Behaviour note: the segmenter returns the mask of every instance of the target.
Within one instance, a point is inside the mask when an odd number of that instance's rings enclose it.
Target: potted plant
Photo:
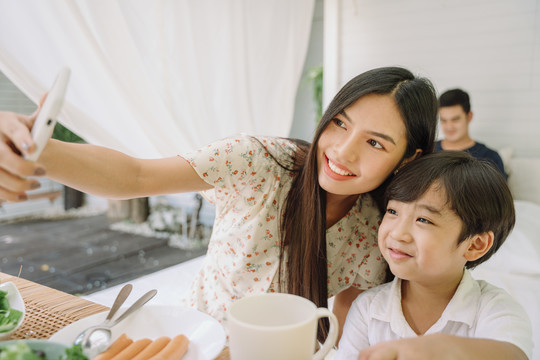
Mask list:
[[[323,66],[322,65],[316,66],[310,68],[306,76],[308,82],[310,82],[312,86],[312,97],[314,104],[316,115],[316,123],[318,123],[322,116],[322,106],[323,84]]]

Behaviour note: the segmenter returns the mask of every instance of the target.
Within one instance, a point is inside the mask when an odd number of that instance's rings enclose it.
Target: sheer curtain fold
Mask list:
[[[0,70],[31,99],[36,102],[51,84],[58,69],[66,64],[73,70],[64,110],[59,120],[89,142],[118,149],[138,157],[172,156],[226,136],[240,132],[280,136],[287,136],[292,122],[295,98],[307,49],[314,5],[314,0],[219,0],[79,0],[20,0],[0,0]]]

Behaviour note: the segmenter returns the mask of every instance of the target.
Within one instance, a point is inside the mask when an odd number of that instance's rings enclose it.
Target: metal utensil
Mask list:
[[[107,349],[111,343],[111,334],[112,336],[111,328],[139,309],[157,294],[157,290],[154,289],[149,291],[140,298],[134,303],[122,314],[116,320],[111,320],[108,322],[88,328],[80,343],[82,347],[83,353],[91,359]]]
[[[120,291],[117,296],[105,320],[100,326],[109,324],[109,323],[118,310],[125,301],[131,292],[133,287],[131,284],[126,284]],[[74,344],[80,344],[87,333],[94,330],[95,326],[93,326],[86,329],[79,334],[75,339]]]

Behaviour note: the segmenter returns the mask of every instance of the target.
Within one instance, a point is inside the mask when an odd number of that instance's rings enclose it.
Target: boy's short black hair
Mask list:
[[[411,162],[399,170],[387,189],[385,198],[386,202],[393,200],[408,203],[418,200],[433,184],[438,184],[446,194],[447,204],[461,219],[463,226],[459,239],[458,244],[465,240],[470,236],[490,231],[494,232],[494,240],[491,249],[482,257],[474,261],[467,262],[466,267],[472,268],[489,259],[500,247],[505,240],[515,224],[515,212],[513,199],[506,181],[499,171],[490,163],[486,161],[475,159],[467,153],[459,151],[440,151],[420,158]]]
[[[467,115],[470,111],[471,107],[470,103],[470,99],[468,93],[460,89],[452,89],[447,91],[440,95],[438,102],[439,102],[439,107],[459,105],[461,106]]]

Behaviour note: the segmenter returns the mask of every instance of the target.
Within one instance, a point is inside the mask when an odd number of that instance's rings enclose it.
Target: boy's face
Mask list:
[[[405,203],[393,200],[389,201],[386,212],[379,229],[378,237],[379,247],[392,272],[399,278],[417,282],[427,286],[441,286],[447,281],[455,282],[461,278],[466,260],[464,256],[469,246],[470,241],[466,240],[458,245],[458,239],[462,229],[462,221],[457,215],[446,203],[446,195],[435,182],[419,200],[409,203]]]
[[[472,116],[472,112],[465,113],[461,105],[455,105],[453,106],[448,106],[440,107],[439,112],[440,124],[446,141],[453,142],[458,142],[468,137],[469,135],[468,129]]]

